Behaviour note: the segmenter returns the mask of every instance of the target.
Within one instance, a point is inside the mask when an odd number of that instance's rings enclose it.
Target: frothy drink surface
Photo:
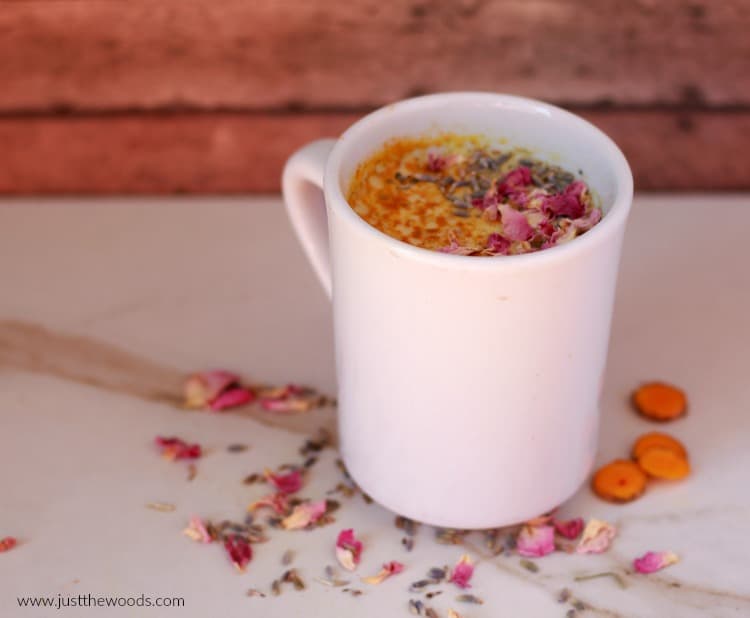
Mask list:
[[[512,255],[542,250],[571,240],[587,231],[601,220],[602,213],[583,178],[583,171],[570,171],[536,158],[528,150],[492,145],[485,137],[445,133],[427,137],[405,137],[391,140],[358,166],[348,187],[347,200],[355,212],[372,226],[397,239],[422,248],[461,255],[484,256]]]

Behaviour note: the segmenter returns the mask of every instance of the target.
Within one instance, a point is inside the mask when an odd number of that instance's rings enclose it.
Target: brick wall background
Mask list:
[[[414,0],[387,2],[380,0],[254,0],[241,2],[214,0],[130,0],[123,2],[88,0],[26,0],[0,3],[0,194],[220,193],[278,191],[282,162],[297,147],[312,138],[335,135],[367,111],[388,102],[421,93],[464,89],[501,91],[542,98],[582,114],[610,134],[624,150],[634,169],[638,190],[750,190],[750,0],[519,0]]]

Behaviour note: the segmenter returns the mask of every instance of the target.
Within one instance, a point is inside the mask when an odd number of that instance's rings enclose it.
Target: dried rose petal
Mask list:
[[[480,209],[486,209],[493,206],[497,206],[500,201],[498,193],[498,188],[495,182],[490,187],[481,198],[481,202]]]
[[[230,372],[223,370],[212,370],[208,371],[196,373],[188,377],[184,385],[185,405],[190,408],[205,408],[223,392],[232,386],[237,384],[239,380],[238,376]]]
[[[248,506],[247,510],[251,512],[261,508],[270,508],[280,515],[284,515],[288,512],[289,508],[288,500],[286,495],[282,493],[276,493],[267,495],[252,503]]]
[[[282,386],[261,389],[258,394],[263,400],[282,400],[287,398],[305,394],[309,390],[294,383],[290,383]]]
[[[581,518],[575,518],[567,521],[554,520],[554,527],[556,532],[565,538],[570,539],[576,539],[582,532],[584,525],[584,520]]]
[[[200,517],[195,516],[190,519],[188,526],[183,531],[184,534],[194,541],[202,543],[209,543],[213,541],[205,525]]]
[[[287,413],[307,412],[315,407],[316,402],[319,398],[315,398],[315,392],[309,389],[293,384],[288,384],[284,386],[263,390],[259,393],[260,397],[259,402],[262,408],[268,411]]]
[[[291,494],[297,492],[302,486],[302,475],[300,470],[296,469],[287,474],[281,475],[274,474],[270,470],[266,469],[264,473],[267,481],[273,485],[277,490],[279,492],[283,494]]]
[[[260,403],[261,407],[268,411],[287,413],[307,412],[313,408],[315,400],[309,397],[300,398],[296,397],[290,397],[283,399],[275,399],[261,398]]]
[[[616,528],[612,525],[604,521],[596,519],[591,519],[587,524],[575,552],[580,554],[595,553],[601,553],[607,550],[616,534]]]
[[[499,216],[498,204],[496,203],[489,203],[484,210],[482,217],[484,220],[493,222],[498,220]]]
[[[246,539],[238,535],[231,535],[225,538],[224,546],[232,562],[239,572],[244,572],[246,566],[252,558],[252,549]]]
[[[297,505],[289,516],[282,520],[282,527],[289,530],[304,528],[318,520],[327,511],[327,504],[326,500],[319,500],[321,501],[309,502]]]
[[[383,564],[381,571],[377,574],[373,576],[362,578],[362,582],[374,585],[379,584],[390,576],[403,572],[404,566],[401,562],[394,561]]]
[[[456,255],[470,255],[476,252],[476,249],[469,247],[460,245],[456,239],[451,239],[450,243],[448,246],[440,248],[439,251],[443,253],[451,254]]]
[[[499,233],[493,233],[489,235],[487,242],[487,247],[494,255],[507,255],[511,245],[510,241]]]
[[[553,552],[555,550],[554,541],[554,527],[550,525],[534,526],[524,525],[518,535],[516,541],[516,547],[519,555],[526,557],[541,557]]]
[[[600,221],[602,217],[602,211],[598,208],[594,208],[586,215],[572,221],[573,226],[578,232],[582,233],[590,229]]]
[[[522,241],[528,240],[532,236],[534,231],[524,214],[514,209],[508,204],[501,204],[499,208],[501,216],[504,234],[509,240]]]
[[[447,157],[443,156],[432,150],[427,152],[427,170],[431,172],[439,172],[443,170],[447,165],[448,161]]]
[[[566,216],[572,219],[576,219],[582,216],[585,211],[585,205],[582,200],[582,194],[586,189],[586,185],[580,181],[574,181],[562,192],[547,196],[543,199],[541,208],[547,214],[551,216]]]
[[[506,195],[519,190],[519,189],[532,183],[531,170],[524,166],[520,166],[512,170],[506,175],[502,182],[498,185],[497,190],[500,195]]]
[[[360,562],[363,546],[361,542],[355,537],[353,529],[344,529],[339,534],[336,543],[336,555],[337,559],[342,566],[349,571],[353,571]]]
[[[548,239],[555,233],[554,225],[550,221],[546,219],[538,224],[538,231],[542,234]]]
[[[636,572],[646,574],[655,572],[675,563],[679,562],[679,557],[672,552],[667,551],[661,552],[649,552],[638,558],[633,561],[633,566]]]
[[[471,559],[469,555],[463,554],[452,570],[448,581],[454,583],[463,589],[471,587],[469,581],[473,575],[474,567]]]
[[[220,394],[210,402],[209,407],[212,411],[220,411],[241,406],[250,403],[255,399],[255,395],[250,389],[243,387],[233,387]]]
[[[200,444],[189,444],[178,438],[174,437],[168,437],[156,436],[155,441],[156,445],[161,449],[161,453],[164,458],[172,460],[187,459],[195,459],[201,457],[202,451]]]
[[[574,224],[564,219],[565,224],[555,231],[546,243],[544,244],[542,248],[547,248],[565,243],[576,237],[578,231]]]
[[[14,548],[17,544],[17,539],[10,536],[6,536],[0,540],[0,553],[8,551]]]

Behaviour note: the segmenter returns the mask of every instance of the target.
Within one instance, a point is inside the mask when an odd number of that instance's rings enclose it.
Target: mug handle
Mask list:
[[[323,180],[326,161],[336,141],[335,139],[321,139],[307,144],[293,154],[286,162],[282,176],[282,191],[288,215],[296,234],[324,289],[330,300],[332,291],[332,282],[326,210],[323,189]]]

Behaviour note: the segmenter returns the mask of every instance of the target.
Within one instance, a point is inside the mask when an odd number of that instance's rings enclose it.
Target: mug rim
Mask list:
[[[493,269],[557,261],[586,251],[606,236],[615,233],[625,222],[632,205],[633,193],[633,181],[631,169],[623,153],[613,140],[596,126],[579,116],[554,105],[531,98],[498,93],[466,91],[433,94],[410,98],[386,105],[368,114],[351,125],[338,139],[332,149],[325,166],[323,189],[327,208],[333,210],[361,231],[384,243],[393,251],[401,256],[439,266],[463,269]],[[448,103],[455,103],[462,100],[469,103],[528,109],[549,116],[558,122],[574,124],[598,140],[603,155],[614,174],[616,192],[610,208],[600,222],[584,234],[560,245],[529,253],[499,256],[503,259],[479,259],[475,256],[456,255],[415,246],[386,234],[360,217],[349,204],[341,189],[339,174],[343,155],[350,144],[363,132],[387,116]]]

